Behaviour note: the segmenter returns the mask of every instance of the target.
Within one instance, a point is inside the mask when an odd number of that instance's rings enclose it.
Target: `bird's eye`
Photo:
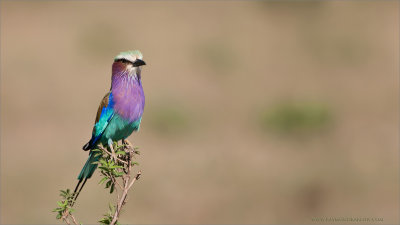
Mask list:
[[[127,63],[129,61],[123,58],[122,58],[117,60],[115,60],[123,63]]]
[[[124,58],[119,58],[121,59],[116,59],[115,62],[119,62],[132,64],[132,62]]]

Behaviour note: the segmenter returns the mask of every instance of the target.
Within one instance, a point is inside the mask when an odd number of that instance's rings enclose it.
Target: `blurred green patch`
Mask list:
[[[189,116],[187,112],[181,108],[169,106],[158,106],[151,110],[150,116],[147,116],[146,120],[148,120],[150,127],[157,132],[161,134],[172,135],[176,134],[180,134],[189,130],[190,126],[189,125]]]
[[[325,105],[320,103],[302,102],[284,102],[276,105],[262,112],[261,119],[261,124],[264,129],[270,131],[276,132],[282,134],[308,134],[319,131],[327,127],[327,125],[331,122],[332,118],[332,114],[329,108]]]
[[[85,53],[90,55],[91,57],[99,59],[100,58],[109,59],[110,53],[115,54],[123,50],[126,45],[127,41],[124,37],[122,30],[115,26],[108,23],[100,23],[100,22],[87,27],[81,31],[78,45],[79,49]]]
[[[216,72],[216,74],[225,74],[231,71],[237,64],[237,58],[233,47],[225,41],[212,39],[214,40],[209,40],[199,44],[195,47],[194,56],[196,64],[207,66]]]

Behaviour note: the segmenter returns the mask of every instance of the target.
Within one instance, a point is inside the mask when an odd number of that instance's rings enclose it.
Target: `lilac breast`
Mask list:
[[[112,91],[114,103],[114,109],[117,114],[122,118],[129,121],[129,122],[133,122],[139,120],[142,116],[144,108],[145,102],[145,98],[143,90],[140,79],[134,76],[114,76],[112,83]]]

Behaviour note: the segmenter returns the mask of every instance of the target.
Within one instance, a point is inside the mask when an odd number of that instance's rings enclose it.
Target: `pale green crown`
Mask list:
[[[114,60],[121,59],[125,59],[130,61],[133,62],[137,59],[143,59],[143,57],[142,53],[138,50],[134,50],[132,51],[120,52],[114,59]]]

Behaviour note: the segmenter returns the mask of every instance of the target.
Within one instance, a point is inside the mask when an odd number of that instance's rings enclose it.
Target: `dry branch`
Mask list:
[[[122,207],[126,204],[128,192],[132,187],[135,182],[141,177],[141,171],[139,171],[134,175],[133,167],[138,164],[132,160],[140,153],[126,140],[123,140],[120,146],[116,141],[110,150],[99,146],[98,149],[92,150],[99,156],[101,156],[98,163],[100,172],[103,177],[99,183],[99,184],[106,183],[106,188],[110,188],[110,193],[117,192],[116,206],[110,204],[110,209],[99,222],[103,224],[109,224],[113,225],[118,223]],[[58,202],[59,207],[53,211],[58,213],[57,218],[62,220],[67,224],[79,224],[72,214],[73,210],[72,207],[75,202],[74,197],[75,197],[68,189],[65,191],[61,190],[61,195],[64,199],[60,202]],[[117,181],[121,179],[121,182]]]

